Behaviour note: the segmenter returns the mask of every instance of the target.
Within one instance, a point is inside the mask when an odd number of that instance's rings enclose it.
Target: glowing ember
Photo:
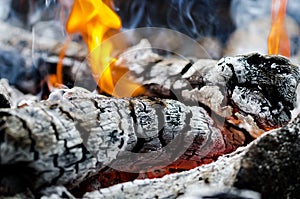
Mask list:
[[[111,56],[113,45],[108,41],[102,42],[109,31],[114,30],[119,31],[121,27],[121,20],[109,6],[111,3],[110,1],[94,0],[75,0],[68,20],[66,26],[66,30],[70,33],[80,33],[87,45],[90,53],[89,60],[91,65],[94,78],[101,90],[109,94],[116,96],[130,96],[139,94],[143,90],[140,86],[131,82],[126,78],[121,78],[128,80],[119,84],[120,77],[124,75],[127,71],[118,71],[119,75],[112,75],[112,69],[116,59]],[[118,82],[118,88],[114,87]],[[123,91],[118,93],[116,90]]]
[[[276,9],[277,1],[278,0],[272,0],[272,8],[271,12],[272,25],[268,40],[268,53],[271,54],[280,54],[287,57],[290,57],[290,44],[288,36],[285,25],[285,20],[287,1],[289,0],[280,0],[280,2],[279,9]]]

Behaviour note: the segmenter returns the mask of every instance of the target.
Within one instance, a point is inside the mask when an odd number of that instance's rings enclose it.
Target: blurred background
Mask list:
[[[271,20],[271,0],[170,0],[113,0],[114,8],[122,20],[123,29],[131,29],[139,27],[163,27],[178,31],[196,40],[206,48],[213,58],[217,59],[226,55],[232,55],[256,51],[267,53],[267,36],[270,30]],[[24,28],[28,30],[36,29],[37,34],[46,34],[59,39],[64,36],[64,25],[73,2],[72,0],[1,0],[0,5],[0,19],[12,25]],[[286,24],[291,42],[291,56],[298,56],[299,46],[300,2],[289,0],[287,7],[287,15]],[[44,24],[52,20],[56,21],[57,23]]]
[[[208,58],[219,59],[224,56],[231,56],[253,52],[268,53],[267,42],[271,27],[271,0],[110,0],[102,0],[107,4],[113,8],[122,21],[122,31],[143,27],[159,27],[171,29],[179,32],[191,38],[199,43],[205,51],[194,52],[188,51],[190,45],[179,38],[170,31],[162,31],[154,36],[154,42],[173,47],[170,49],[182,48],[186,50],[187,56],[195,56],[198,58]],[[67,37],[65,26],[67,20],[74,0],[0,0],[0,21],[11,26],[18,27],[32,34],[33,39],[31,61],[21,59],[18,55],[14,54],[0,53],[0,66],[5,67],[9,63],[20,71],[19,65],[27,65],[26,72],[14,72],[13,75],[7,75],[4,71],[0,72],[0,77],[11,77],[10,83],[14,85],[18,85],[19,89],[25,92],[38,93],[41,87],[32,89],[33,85],[38,85],[49,72],[49,68],[45,69],[43,60],[41,54],[37,58],[34,54],[41,51],[39,41],[34,39],[36,37],[49,38],[63,43]],[[285,23],[290,41],[291,59],[294,63],[300,63],[300,53],[299,49],[300,43],[300,1],[289,0],[287,6],[287,15]],[[151,37],[152,32],[146,32],[130,35],[132,40],[138,41],[145,37]],[[80,35],[76,35],[71,38],[79,44],[85,45]],[[31,82],[32,76],[37,77],[35,81]],[[57,62],[51,63],[55,67]],[[12,59],[13,56],[17,56],[17,58]],[[49,64],[49,58],[46,62]],[[20,36],[24,33],[20,32]]]

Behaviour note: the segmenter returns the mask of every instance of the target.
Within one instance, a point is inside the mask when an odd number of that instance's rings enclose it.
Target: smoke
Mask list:
[[[270,17],[271,9],[271,5],[272,1],[270,0],[232,0],[231,7],[230,7],[232,19],[233,19],[234,23],[237,27],[241,27],[246,25],[250,23],[252,21],[259,18]],[[287,15],[294,19],[300,26],[300,11],[299,13],[300,5],[300,1],[290,0],[289,0],[287,6]]]
[[[206,36],[211,36],[219,38],[223,43],[234,29],[234,26],[230,14],[230,4],[231,0],[153,0],[114,0],[118,15],[121,17],[123,23],[123,27],[130,29],[140,27],[162,27],[176,30],[195,39],[199,39]]]

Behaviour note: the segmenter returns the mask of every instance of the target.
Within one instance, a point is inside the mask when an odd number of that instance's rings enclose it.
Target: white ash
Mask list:
[[[201,72],[201,76],[202,74],[203,76],[213,69],[215,67],[218,62],[217,60],[207,59],[199,59],[201,60],[196,60],[196,61],[187,72],[182,75],[182,78],[187,79],[185,78],[190,78],[190,77],[198,72]]]
[[[144,71],[143,70],[139,70],[140,65],[145,65],[148,63],[154,62],[163,58],[158,55],[158,54],[152,52],[152,48],[151,45],[148,40],[144,39],[142,39],[139,44],[136,45],[128,49],[118,57],[118,62],[117,60],[116,65],[120,66],[124,65],[128,66],[130,70],[136,71],[137,75]]]
[[[232,114],[232,108],[229,106],[225,106],[224,97],[224,96],[217,86],[203,86],[203,87],[199,89],[187,90],[183,90],[181,95],[187,99],[191,99],[202,103],[209,107],[215,112],[224,117],[230,117]]]
[[[261,117],[266,117],[271,114],[270,113],[269,106],[270,106],[269,102],[264,99],[265,98],[260,98],[258,97],[263,95],[257,91],[249,90],[245,88],[237,87],[235,87],[232,94],[232,99],[235,104],[243,111],[251,114],[258,115]],[[256,95],[248,95],[252,93],[258,94]]]

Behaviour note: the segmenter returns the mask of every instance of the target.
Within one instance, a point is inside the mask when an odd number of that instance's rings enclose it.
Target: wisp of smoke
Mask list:
[[[198,39],[205,36],[211,36],[219,38],[223,43],[234,29],[234,26],[230,16],[230,4],[231,0],[153,0],[114,0],[115,6],[117,7],[117,11],[122,20],[124,28],[151,27],[161,27],[173,29],[183,33],[195,39]]]

